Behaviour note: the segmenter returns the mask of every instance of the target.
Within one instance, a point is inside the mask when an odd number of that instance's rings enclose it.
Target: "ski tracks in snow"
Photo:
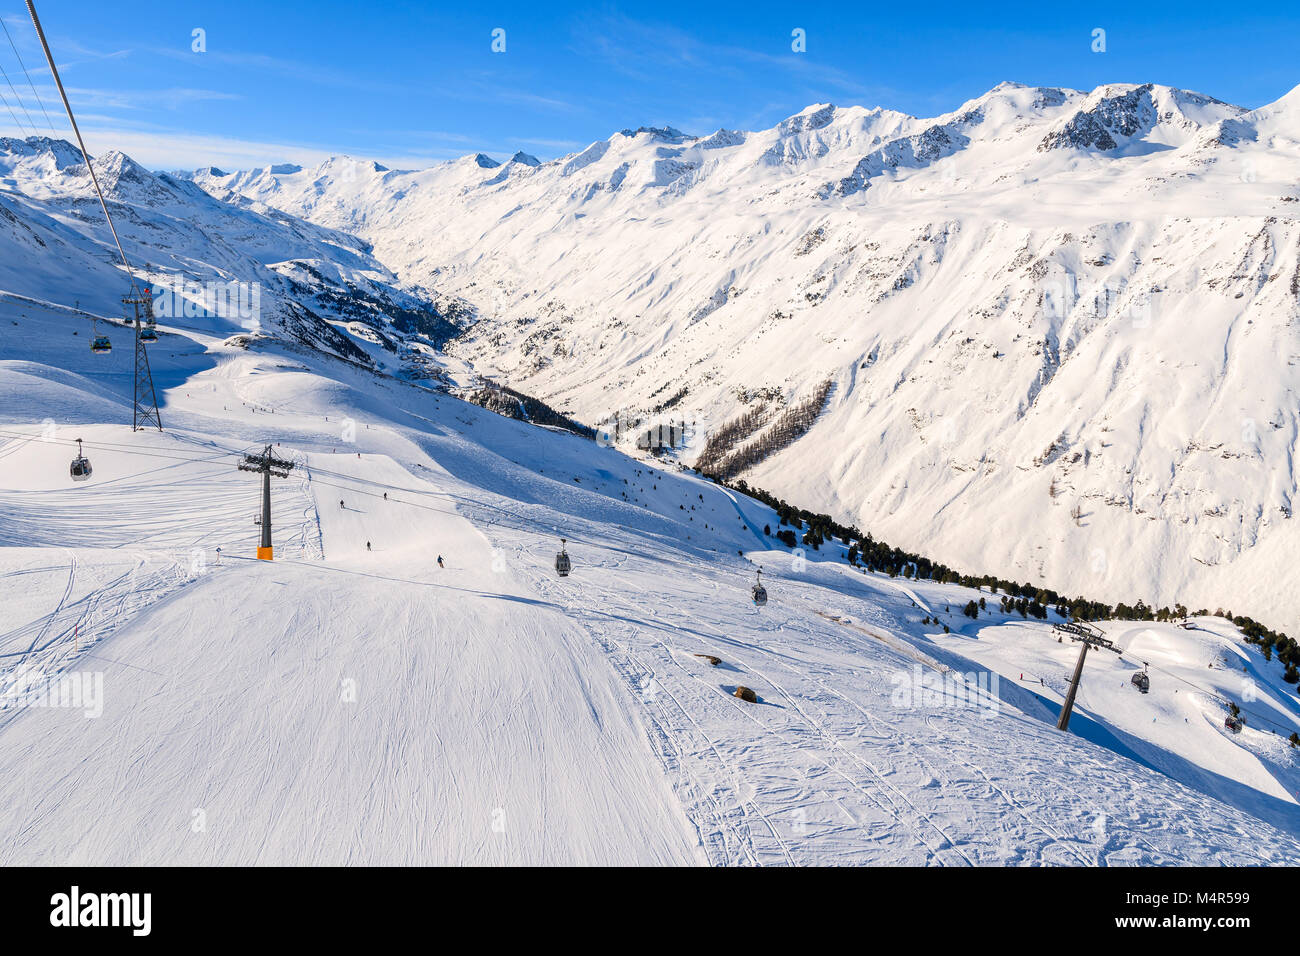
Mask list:
[[[811,862],[833,842],[835,859],[861,858],[862,845],[884,844],[877,859],[939,864],[977,862],[943,823],[917,805],[861,752],[870,746],[886,746],[892,760],[905,753],[894,727],[827,685],[809,666],[796,664],[792,655],[702,630],[701,616],[684,613],[672,600],[662,603],[682,620],[676,623],[631,603],[618,592],[595,583],[586,573],[580,583],[558,582],[536,573],[531,585],[578,616],[609,656],[631,693],[640,698],[653,740],[715,864]],[[766,706],[743,703],[705,676],[732,673],[755,675],[748,683],[768,688],[779,698],[783,716],[766,719]],[[688,635],[699,641],[699,649],[727,659],[726,670],[701,669],[682,661],[695,653],[678,648],[673,635]],[[834,728],[825,706],[829,697],[857,714],[851,731]],[[727,708],[727,735],[707,732],[720,708]],[[771,667],[782,667],[803,689],[796,690],[773,678]],[[760,666],[753,661],[754,653],[772,663]],[[875,731],[864,733],[863,720]],[[765,763],[752,758],[767,754]]]

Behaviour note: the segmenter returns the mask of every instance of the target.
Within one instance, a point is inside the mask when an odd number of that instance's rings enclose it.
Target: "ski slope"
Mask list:
[[[166,432],[129,429],[129,348],[91,357],[71,315],[44,316],[41,337],[11,323],[0,300],[0,672],[0,863],[9,864],[851,864],[966,865],[1295,864],[1300,858],[1294,776],[1263,780],[1258,747],[1246,733],[1205,754],[1205,769],[1235,784],[1226,795],[1196,776],[1186,753],[1204,739],[1147,733],[1136,706],[1163,701],[1160,684],[1133,708],[1131,736],[1147,749],[1127,754],[1097,733],[1058,734],[1049,697],[1003,679],[994,692],[973,682],[960,702],[899,701],[897,690],[918,669],[928,679],[1030,666],[1000,632],[1025,631],[1049,675],[1049,627],[988,619],[958,631],[963,589],[907,585],[848,569],[836,548],[798,560],[762,532],[778,522],[766,507],[699,479],[554,430],[537,428],[289,343],[265,338],[246,351],[219,335],[165,326],[154,360]],[[275,562],[254,561],[259,478],[236,469],[240,456],[269,445],[296,464],[288,479],[273,479]],[[24,706],[14,684],[86,673],[102,675],[102,715],[74,707]],[[1090,672],[1075,720],[1083,730],[1111,715],[1101,691],[1112,675]],[[95,468],[90,481],[74,485],[66,475],[79,436]],[[575,563],[572,576],[557,579],[551,565],[561,535]],[[760,610],[747,597],[758,564],[772,599]],[[947,637],[920,621],[921,604],[955,628]],[[1293,694],[1268,706],[1300,727]],[[1228,628],[1214,645],[1253,654]],[[1208,703],[1196,732],[1216,732]],[[732,696],[738,684],[756,691],[753,705]],[[1295,771],[1293,750],[1269,757]]]
[[[272,566],[230,556],[181,591],[152,604],[126,632],[76,658],[75,667],[106,667],[107,707],[102,719],[53,709],[11,731],[24,742],[11,756],[19,766],[68,768],[55,782],[41,774],[11,774],[11,807],[46,808],[6,847],[9,860],[130,864],[642,863],[681,864],[698,860],[685,817],[650,755],[644,735],[588,640],[559,613],[492,579],[487,542],[460,518],[390,501],[385,516],[369,501],[344,514],[324,508],[338,489],[318,489],[326,563],[288,557]],[[457,563],[436,583],[423,543],[439,539],[455,549]],[[367,469],[375,479],[394,478],[392,466]],[[206,831],[191,833],[195,810],[203,811]],[[384,541],[369,556],[360,534]]]

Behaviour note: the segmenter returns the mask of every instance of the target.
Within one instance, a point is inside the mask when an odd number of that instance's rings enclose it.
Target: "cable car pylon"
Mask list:
[[[123,305],[132,307],[134,315],[135,353],[133,430],[141,430],[149,423],[162,430],[161,421],[145,345],[145,341],[156,340],[157,336],[152,327],[154,323],[152,291],[147,286],[142,290],[136,287],[133,279],[131,292],[122,299]],[[146,339],[146,334],[152,335],[152,339]]]
[[[1088,649],[1092,647],[1110,650],[1122,656],[1122,651],[1098,629],[1082,623],[1068,622],[1054,625],[1054,629],[1064,632],[1073,640],[1081,643],[1081,649],[1056,729],[1064,731],[1068,729],[1068,725],[1077,694]]]
[[[246,455],[238,466],[239,470],[261,473],[263,477],[263,502],[260,545],[257,550],[257,559],[262,560],[273,561],[273,550],[271,534],[271,503],[270,476],[287,477],[289,472],[294,466],[293,462],[278,458],[272,453],[272,446],[268,444],[262,455]]]

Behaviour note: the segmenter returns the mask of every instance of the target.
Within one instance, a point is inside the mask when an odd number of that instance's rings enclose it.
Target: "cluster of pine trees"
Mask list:
[[[489,383],[484,386],[464,396],[468,401],[501,415],[515,419],[564,429],[589,440],[594,440],[596,436],[595,430],[564,415],[540,400],[504,386]]]
[[[659,414],[672,408],[681,402],[687,395],[689,390],[687,386],[683,386],[670,397],[651,409],[652,413]]]
[[[1004,594],[999,605],[1004,614],[1018,613],[1023,617],[1031,616],[1041,620],[1047,620],[1048,607],[1039,600],[1037,594],[1032,598],[1025,596],[1015,598]],[[1067,618],[1071,616],[1062,604],[1057,604],[1057,614]]]
[[[718,466],[733,446],[746,438],[761,427],[767,419],[768,413],[766,404],[761,404],[726,423],[709,437],[701,454],[694,465],[695,470],[708,475],[714,474]]]
[[[1274,655],[1285,668],[1284,680],[1289,683],[1300,683],[1300,644],[1283,633],[1273,631],[1251,618],[1240,615],[1235,616],[1229,611],[1218,609],[1213,614],[1229,620],[1240,629],[1248,642],[1260,647],[1265,659],[1271,661]],[[1204,609],[1198,612],[1198,616],[1211,614]]]
[[[826,405],[833,385],[831,379],[818,384],[811,395],[782,412],[771,426],[754,440],[733,452],[727,452],[738,441],[757,430],[766,418],[765,409],[757,409],[729,423],[711,438],[695,467],[701,472],[724,482],[753,467],[790,445],[809,430]]]
[[[787,529],[776,532],[776,537],[784,543],[788,547],[792,549],[797,546],[798,540],[794,531]],[[771,533],[769,528],[768,533]]]

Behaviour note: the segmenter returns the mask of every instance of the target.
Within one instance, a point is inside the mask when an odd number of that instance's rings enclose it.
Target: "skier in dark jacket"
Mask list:
[[[437,558],[437,563],[440,568],[444,567],[443,557],[440,554]]]

